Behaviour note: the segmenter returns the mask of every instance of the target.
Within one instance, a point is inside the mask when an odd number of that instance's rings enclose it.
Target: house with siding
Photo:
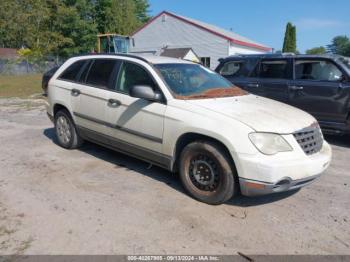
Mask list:
[[[245,54],[256,54],[269,52],[273,49],[264,45],[225,29],[190,18],[178,15],[167,11],[163,11],[152,19],[147,23],[132,34],[132,38],[130,52],[134,53],[151,54],[159,55],[163,53],[165,49],[191,48],[205,66],[215,69],[219,62],[218,59],[232,55]]]

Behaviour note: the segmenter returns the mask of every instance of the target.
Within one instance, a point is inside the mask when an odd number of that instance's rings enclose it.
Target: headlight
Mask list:
[[[249,138],[255,147],[262,153],[268,155],[273,155],[279,153],[277,152],[281,152],[292,151],[293,150],[291,146],[289,144],[283,137],[277,134],[271,133],[249,133]]]

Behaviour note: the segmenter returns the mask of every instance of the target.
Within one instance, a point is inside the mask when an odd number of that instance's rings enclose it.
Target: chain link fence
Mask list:
[[[14,59],[0,59],[0,75],[22,75],[29,74],[42,73],[47,71],[56,66],[61,65],[64,61],[64,59],[44,59],[33,61]]]

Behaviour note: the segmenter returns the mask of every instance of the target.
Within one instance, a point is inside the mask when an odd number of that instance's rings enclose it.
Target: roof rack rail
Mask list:
[[[101,55],[101,56],[105,55],[116,56],[126,57],[138,59],[149,64],[149,61],[146,59],[140,56],[127,54],[123,53],[84,53],[86,54],[82,54],[73,56],[71,57],[89,56],[97,56]]]

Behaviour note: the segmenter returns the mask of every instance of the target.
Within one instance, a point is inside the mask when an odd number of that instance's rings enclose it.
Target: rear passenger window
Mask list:
[[[260,67],[260,72],[259,76],[262,78],[271,78],[282,79],[287,78],[288,74],[287,69],[287,64],[288,66],[287,60],[274,60],[266,61],[266,60],[261,62]]]
[[[79,61],[78,61],[69,66],[59,77],[59,79],[64,80],[72,81],[76,81],[78,75],[80,71],[86,60],[81,60]]]
[[[315,60],[297,60],[295,63],[295,75],[296,79],[301,80],[306,80],[329,81],[340,81],[342,78],[342,72],[338,69],[336,65],[335,65],[329,61],[325,61],[323,60],[319,61]]]
[[[90,60],[83,66],[81,74],[78,81],[81,83],[85,83],[87,75],[90,69],[91,65],[91,64],[93,61],[94,60]]]
[[[93,64],[91,65],[89,73],[86,80],[86,84],[87,84],[99,87],[106,88],[108,87],[108,84],[114,68],[115,62],[115,60],[111,59],[97,59],[92,62]]]
[[[243,63],[244,62],[238,61],[229,61],[231,62],[226,62],[222,68],[221,67],[220,74],[223,76],[234,76],[238,75],[238,72],[242,69]]]
[[[125,62],[123,62],[123,64],[120,70],[116,87],[116,90],[123,93],[128,93],[130,88],[131,87],[137,85],[144,85],[149,86],[153,88],[157,87],[156,86],[153,80],[145,69],[140,66],[133,63]]]

